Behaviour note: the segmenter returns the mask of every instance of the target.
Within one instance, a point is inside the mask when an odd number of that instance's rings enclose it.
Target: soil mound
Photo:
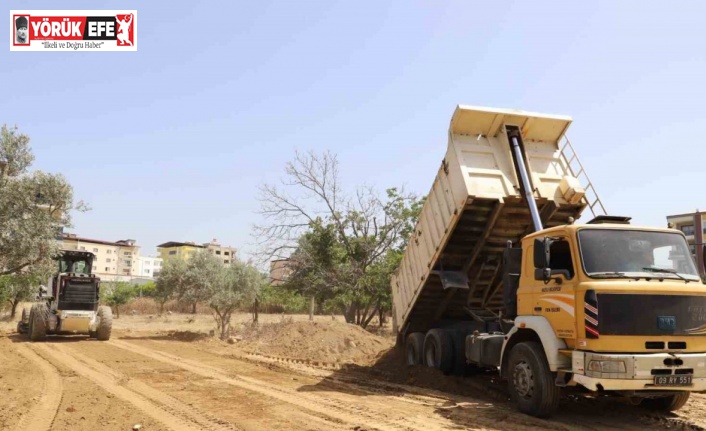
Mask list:
[[[296,359],[317,360],[332,363],[350,363],[367,364],[385,350],[389,349],[394,343],[394,338],[375,335],[355,325],[336,321],[324,322],[295,322],[286,320],[279,323],[265,324],[256,329],[251,329],[242,335],[243,341],[240,347],[258,353]]]

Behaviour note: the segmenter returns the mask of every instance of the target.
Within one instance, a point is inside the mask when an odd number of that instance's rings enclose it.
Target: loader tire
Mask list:
[[[405,353],[407,365],[419,365],[423,364],[423,354],[424,334],[420,332],[408,334],[406,345]]]
[[[508,369],[508,377],[509,391],[513,400],[517,405],[519,410],[526,414],[540,418],[547,418],[558,408],[560,397],[560,388],[556,386],[554,377],[549,368],[548,362],[542,346],[536,342],[522,342],[511,348]]]
[[[455,359],[454,347],[452,338],[448,331],[440,329],[431,329],[427,334],[424,341],[424,362],[429,367],[439,369],[445,374],[450,374],[453,370]]]
[[[649,398],[642,400],[641,405],[651,411],[670,412],[681,409],[687,402],[690,396],[690,392],[683,391],[665,397],[655,398]]]
[[[47,323],[45,318],[46,310],[46,306],[39,304],[34,304],[30,312],[30,322],[29,335],[31,341],[43,341],[46,337],[47,327]]]
[[[96,333],[96,338],[101,341],[106,341],[110,339],[112,328],[112,311],[110,307],[106,306],[100,306],[98,309],[97,314],[99,321],[98,327]]]

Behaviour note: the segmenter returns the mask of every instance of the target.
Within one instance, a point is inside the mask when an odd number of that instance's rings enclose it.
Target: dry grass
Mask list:
[[[150,315],[159,314],[159,304],[153,298],[135,298],[127,304],[121,307],[121,312],[127,314],[131,314]],[[179,302],[175,300],[170,300],[165,303],[164,308],[164,312],[181,313],[191,313],[192,309],[191,305]],[[197,304],[196,310],[197,314],[206,314],[210,315],[210,309],[204,304]]]

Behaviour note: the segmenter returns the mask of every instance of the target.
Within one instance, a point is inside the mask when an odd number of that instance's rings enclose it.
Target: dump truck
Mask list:
[[[47,335],[64,335],[85,334],[103,341],[109,340],[112,329],[112,312],[110,307],[99,305],[100,278],[92,273],[94,254],[90,252],[73,250],[63,250],[56,260],[57,266],[56,272],[50,277],[46,286],[40,286],[36,302],[29,308],[23,309],[21,318],[17,327],[18,332],[27,334],[31,341],[40,341],[45,339]]]
[[[673,411],[685,405],[691,392],[706,390],[706,288],[697,272],[684,234],[675,229],[633,226],[630,217],[608,215],[566,134],[572,121],[570,117],[503,109],[457,106],[448,130],[448,147],[399,266],[391,278],[394,329],[408,365],[426,365],[447,373],[499,372],[520,411],[538,417],[548,417],[557,409],[561,394],[573,391],[599,396],[620,396],[656,410]],[[591,219],[584,223],[577,222],[584,214]]]

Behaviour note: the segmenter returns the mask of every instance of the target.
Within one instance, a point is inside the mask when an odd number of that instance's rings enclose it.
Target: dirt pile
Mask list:
[[[375,335],[357,326],[337,321],[323,322],[297,322],[285,320],[281,322],[262,325],[258,328],[248,329],[242,332],[243,341],[238,344],[240,348],[262,354],[291,358],[323,361],[333,363],[354,363],[365,364],[377,357],[381,352],[390,348],[394,343],[394,338]]]

